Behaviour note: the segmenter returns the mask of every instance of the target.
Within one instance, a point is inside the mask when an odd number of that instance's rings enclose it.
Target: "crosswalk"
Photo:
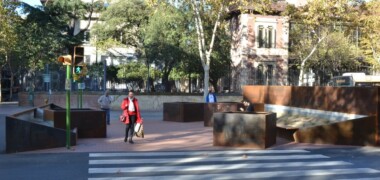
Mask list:
[[[379,170],[363,167],[358,168],[351,163],[340,160],[335,160],[327,156],[320,154],[314,154],[306,150],[232,150],[228,151],[186,151],[164,152],[132,152],[110,153],[89,153],[89,180],[107,180],[111,179],[120,180],[138,179],[149,180],[163,180],[178,179],[182,180],[225,179],[363,179],[378,179],[380,172]]]

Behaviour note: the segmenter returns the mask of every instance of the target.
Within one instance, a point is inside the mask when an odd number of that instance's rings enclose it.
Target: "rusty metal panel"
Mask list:
[[[243,103],[233,102],[218,102],[216,103],[205,103],[205,109],[204,126],[207,127],[212,127],[213,125],[213,114],[216,112],[235,112],[240,111],[239,109],[244,107]]]
[[[106,119],[106,115],[105,111],[100,110],[88,109],[71,109],[71,129],[77,128],[78,132],[78,138],[105,138],[107,135]],[[52,110],[46,109],[45,112],[51,111],[54,115],[54,128],[66,129],[66,109]]]
[[[236,112],[232,113],[228,112],[229,113],[214,113],[214,117],[213,144],[216,146],[246,147],[258,148],[262,149],[270,147],[276,143],[276,113],[256,113]]]
[[[64,147],[66,146],[66,131],[61,129],[51,127],[26,121],[27,120],[21,120],[16,117],[10,116],[6,116],[6,152],[9,153],[21,152],[28,151],[53,148]],[[77,141],[76,137],[76,133],[71,132],[71,145],[75,146]]]
[[[353,114],[358,114],[371,116],[375,116],[375,124],[372,126],[376,128],[375,139],[376,145],[380,145],[380,94],[379,87],[305,87],[283,86],[245,86],[243,89],[243,94],[244,98],[249,100],[252,103],[259,103],[280,105],[293,107],[313,109],[337,112]],[[284,129],[280,131],[280,135],[289,136],[289,130]],[[323,141],[328,143],[328,140]],[[364,124],[362,128],[366,127]],[[357,126],[361,126],[359,123]],[[372,128],[368,126],[367,128]]]
[[[376,117],[374,116],[367,117],[344,121],[336,123],[319,126],[298,129],[294,134],[295,142],[304,143],[326,144],[345,145],[376,146]]]

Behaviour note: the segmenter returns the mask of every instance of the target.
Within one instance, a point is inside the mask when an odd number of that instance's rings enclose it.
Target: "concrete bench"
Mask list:
[[[265,105],[265,110],[269,112],[276,112],[278,120],[277,125],[277,130],[278,136],[297,142],[302,143],[331,144],[342,145],[376,145],[376,120],[375,116],[371,116],[328,111],[319,110],[276,105],[270,105]],[[307,117],[312,117],[316,123],[302,122],[302,119],[297,126],[291,126],[279,122],[281,118],[294,118],[295,115]],[[325,121],[322,123],[318,122],[318,120]]]

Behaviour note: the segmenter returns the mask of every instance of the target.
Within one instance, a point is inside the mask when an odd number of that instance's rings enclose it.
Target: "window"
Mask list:
[[[275,28],[274,30],[273,26],[269,26],[259,25],[258,28],[258,38],[257,36],[258,43],[258,47],[261,48],[275,48],[275,44],[276,40],[275,41],[276,35]]]
[[[274,78],[273,74],[274,76],[274,66],[270,64],[268,64],[267,67],[266,75],[267,79],[267,85],[272,85],[274,84],[273,80],[274,81],[273,77]]]
[[[260,64],[257,68],[257,83],[258,85],[262,85],[266,84],[264,82],[265,77],[264,76],[264,68],[262,64]]]
[[[85,31],[84,34],[84,42],[89,42],[90,40],[90,31]]]
[[[256,75],[256,84],[259,85],[273,85],[277,84],[275,82],[274,75],[275,77],[275,64],[274,64],[270,62],[265,62],[267,63],[262,63],[257,66]]]
[[[264,35],[263,30],[264,32],[264,28],[261,24],[261,26],[259,26],[259,30],[258,37],[259,48],[263,48],[264,46]]]
[[[270,48],[274,47],[272,46],[273,42],[272,44],[273,36],[273,28],[274,27],[270,26],[268,28],[268,36],[266,45],[268,45],[265,47]]]
[[[90,64],[91,62],[91,56],[89,55],[85,55],[85,62],[86,64]]]

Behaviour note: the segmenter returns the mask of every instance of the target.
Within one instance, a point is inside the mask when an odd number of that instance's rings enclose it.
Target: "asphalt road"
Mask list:
[[[0,154],[0,179],[5,180],[50,180],[87,179],[88,173],[87,174],[88,153],[68,153],[66,154]]]
[[[36,179],[53,180],[75,180],[87,179],[91,180],[112,179],[118,178],[123,179],[215,179],[223,178],[228,179],[309,179],[317,180],[328,179],[380,179],[380,148],[375,148],[348,147],[346,148],[301,149],[243,150],[215,151],[187,151],[165,152],[119,152],[83,153],[39,154],[0,154],[0,180],[32,180]]]

